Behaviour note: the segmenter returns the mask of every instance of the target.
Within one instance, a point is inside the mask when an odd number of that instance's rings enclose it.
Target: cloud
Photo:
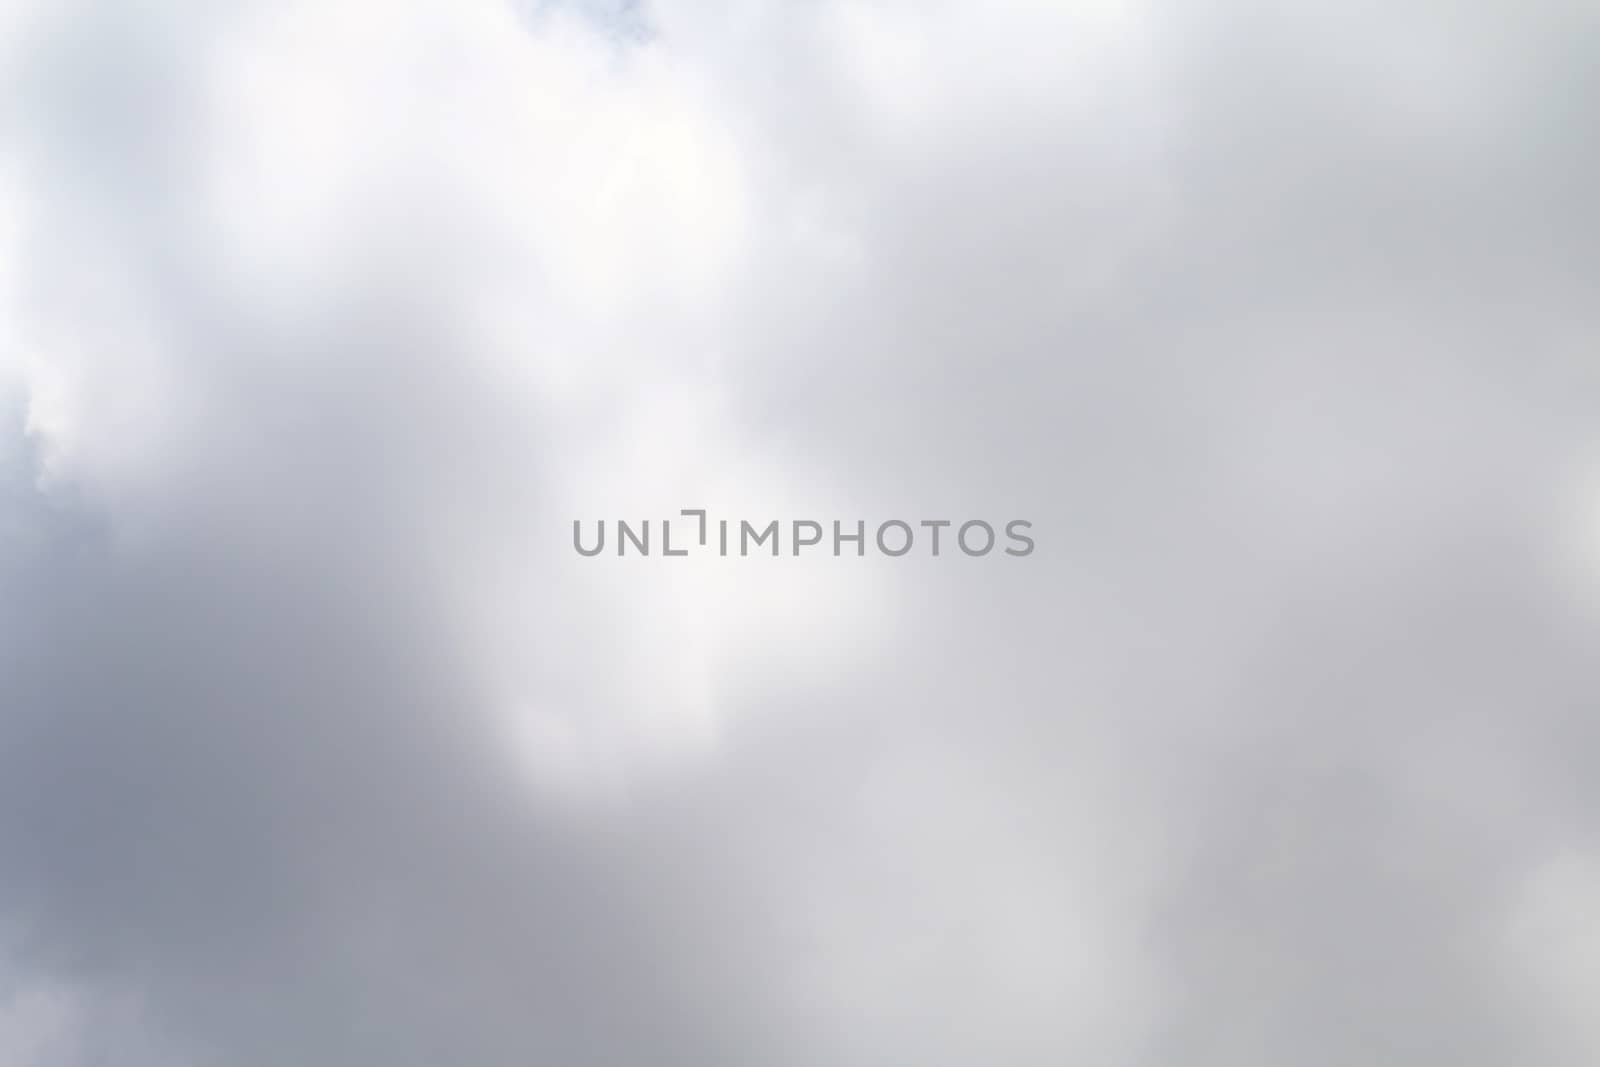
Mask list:
[[[71,1063],[933,1064],[1565,1063],[1588,1047],[1565,1003],[1582,1003],[1581,908],[1593,848],[1593,615],[1579,588],[1584,457],[1594,455],[1592,173],[1574,97],[1580,15],[1561,6],[1300,12],[1123,4],[518,5],[399,3],[8,7],[0,129],[0,970],[0,1054]],[[686,506],[752,519],[1030,518],[1040,547],[1029,559],[582,559],[570,550],[571,520],[667,518]]]

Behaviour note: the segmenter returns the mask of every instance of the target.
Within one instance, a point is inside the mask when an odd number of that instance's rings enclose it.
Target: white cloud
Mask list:
[[[1587,833],[1586,646],[1520,548],[1549,540],[1548,494],[1593,415],[1539,341],[1587,291],[1585,156],[1548,68],[1577,77],[1550,33],[1513,46],[1476,21],[1095,3],[657,3],[615,33],[556,4],[292,2],[68,7],[30,35],[0,108],[0,345],[22,425],[0,499],[26,537],[0,539],[0,903],[70,990],[132,989],[136,1031],[172,1030],[229,1063],[505,1063],[1143,1063],[1340,1065],[1426,1047],[1453,1066],[1516,1061],[1551,1016],[1502,994],[1508,984],[1576,1003],[1589,991],[1579,909],[1593,872],[1568,859],[1528,881],[1523,835]],[[577,557],[571,521],[662,520],[695,506],[729,519],[1034,518],[1041,552],[1015,561]],[[99,1002],[18,1001],[14,1048],[61,1024],[104,1053]],[[1523,894],[1508,964],[1497,927],[1506,893]],[[1558,536],[1589,545],[1588,488]]]
[[[1515,987],[1526,1002],[1522,1006],[1542,1020],[1541,1034],[1544,1044],[1540,1061],[1555,1067],[1579,1067],[1600,1058],[1600,1025],[1592,1010],[1600,997],[1600,917],[1595,902],[1600,899],[1600,859],[1582,851],[1566,850],[1550,858],[1528,874],[1519,889],[1508,927],[1508,947],[1518,969]]]
[[[25,984],[20,988],[0,988],[0,1062],[10,1067],[65,1067],[79,1062],[77,1034],[80,1025],[74,999],[70,992],[58,988]]]

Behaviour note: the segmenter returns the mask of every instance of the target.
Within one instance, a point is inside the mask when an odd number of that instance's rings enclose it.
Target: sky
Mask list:
[[[1599,12],[1581,0],[1304,4],[1111,0],[540,0],[0,0],[0,1067],[894,1067],[1281,1067],[1588,1067],[1600,1053],[1600,344]],[[687,507],[734,520],[1032,522],[1032,555],[579,556],[571,524],[675,518]]]

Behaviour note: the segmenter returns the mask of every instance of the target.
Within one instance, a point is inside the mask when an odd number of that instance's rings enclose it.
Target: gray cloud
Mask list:
[[[1600,1038],[1584,1010],[1595,990],[1595,623],[1600,564],[1593,310],[1596,159],[1580,114],[1592,17],[1574,7],[1276,10],[869,4],[504,8],[424,3],[16,10],[0,122],[0,890],[0,1055],[25,1064],[965,1064],[1590,1063]],[[1032,518],[1041,548],[1029,560],[701,561],[574,559],[571,518],[661,516],[690,505],[759,517]]]

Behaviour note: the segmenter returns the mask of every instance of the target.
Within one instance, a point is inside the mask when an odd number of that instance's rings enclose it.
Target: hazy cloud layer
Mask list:
[[[1589,1065],[1600,1055],[1600,654],[1599,150],[1589,132],[1600,25],[1582,3],[1343,5],[1048,3],[96,3],[0,4],[0,1065],[661,1065]],[[572,519],[667,517],[688,506],[735,518],[1033,520],[1031,558],[579,559]]]

